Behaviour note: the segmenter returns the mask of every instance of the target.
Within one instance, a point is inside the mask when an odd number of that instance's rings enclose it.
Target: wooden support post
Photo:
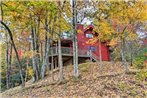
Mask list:
[[[92,52],[93,51],[89,50],[90,54],[90,61],[92,61]]]
[[[56,57],[55,62],[55,68],[57,68],[57,63],[58,59]]]
[[[54,59],[53,61],[54,57],[52,55],[51,60],[51,70],[55,69],[54,68]]]

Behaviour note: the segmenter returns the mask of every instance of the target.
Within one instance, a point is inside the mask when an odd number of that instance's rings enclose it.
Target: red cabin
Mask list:
[[[81,55],[85,56],[83,55],[87,56],[91,51],[91,53],[95,58],[97,61],[99,58],[99,44],[97,40],[94,44],[89,44],[88,41],[94,37],[96,37],[99,35],[93,34],[93,30],[94,26],[92,25],[90,25],[85,28],[84,27],[84,26],[80,24],[79,23],[77,27],[78,31],[81,31],[77,34],[78,46],[79,56]],[[71,51],[72,49],[72,42],[71,33],[63,33],[62,36],[62,47],[70,48]],[[106,46],[104,42],[99,43],[101,44],[101,48],[102,58],[103,61],[107,61],[111,59],[109,57],[110,55],[108,46]]]
[[[94,32],[93,30],[94,26],[92,25],[87,26],[89,27],[84,28],[84,26],[80,24],[79,23],[77,27],[78,31],[81,31],[77,34],[78,48],[78,57],[79,63],[86,62],[84,61],[88,59],[96,61],[100,60],[99,59],[99,41],[97,41],[93,44],[86,43],[91,39],[94,39],[92,38],[99,36],[93,33]],[[73,63],[73,49],[72,45],[73,47],[72,38],[72,34],[67,32],[64,32],[62,35],[61,42],[61,46],[63,47],[61,47],[63,62],[64,65],[67,65]],[[109,48],[109,47],[105,45],[105,43],[104,42],[100,42],[101,48],[102,60],[104,61],[108,61],[110,60],[109,55],[110,57]],[[49,55],[49,62],[55,61],[54,64],[55,67],[59,66],[58,65],[56,61],[58,61],[58,50],[56,46],[54,45],[51,49],[53,53]]]

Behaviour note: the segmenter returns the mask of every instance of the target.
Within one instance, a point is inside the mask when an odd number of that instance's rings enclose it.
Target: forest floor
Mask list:
[[[93,97],[96,98],[143,98],[147,98],[147,81],[140,81],[136,79],[136,73],[134,72],[127,74],[124,73],[124,67],[118,62],[114,63],[108,62],[104,62],[102,67],[100,67],[98,63],[94,63],[91,62],[87,63],[79,64],[79,74],[80,76],[77,80],[73,75],[73,67],[72,65],[66,66],[64,68],[64,80],[61,84],[57,81],[58,77],[58,69],[54,70],[53,74],[48,75],[43,79],[38,81],[38,82],[31,84],[31,80],[26,83],[26,87],[23,89],[19,86],[8,90],[2,93],[2,98],[45,98],[52,97],[50,98],[59,97],[70,97],[78,98],[76,97],[85,98]]]

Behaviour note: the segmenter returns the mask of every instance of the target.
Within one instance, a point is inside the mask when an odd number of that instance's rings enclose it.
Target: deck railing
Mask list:
[[[72,55],[73,53],[72,48],[64,47],[62,47],[61,50],[62,54],[67,54]],[[51,47],[50,50],[49,55],[57,55],[58,53],[58,47]]]
[[[93,60],[98,60],[99,59],[97,55],[96,55],[92,52],[82,49],[78,49],[78,56],[85,57],[89,57],[95,59]],[[73,48],[65,47],[61,47],[62,56],[63,55],[68,55],[72,56],[73,54]],[[49,54],[50,56],[53,55],[58,55],[58,47],[51,47],[50,50]]]
[[[99,57],[95,54],[92,52],[91,51],[91,56],[94,60],[98,61],[96,60],[99,60]]]

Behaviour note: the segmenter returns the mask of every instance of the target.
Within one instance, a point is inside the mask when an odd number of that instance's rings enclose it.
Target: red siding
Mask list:
[[[86,43],[89,39],[90,38],[86,38],[86,33],[91,34],[92,34],[93,25],[92,27],[91,25],[86,28],[83,28],[83,26],[79,24],[78,25],[78,30],[79,28],[82,32],[83,30],[83,33],[78,33],[77,37],[78,39],[78,48],[81,49],[89,50],[88,47],[91,46],[95,47],[95,51],[93,53],[97,55],[98,57],[99,55],[99,45],[97,41],[94,45],[92,45]],[[101,43],[102,56],[102,60],[105,61],[106,61],[110,60],[109,55],[109,50],[107,46],[103,43]]]

